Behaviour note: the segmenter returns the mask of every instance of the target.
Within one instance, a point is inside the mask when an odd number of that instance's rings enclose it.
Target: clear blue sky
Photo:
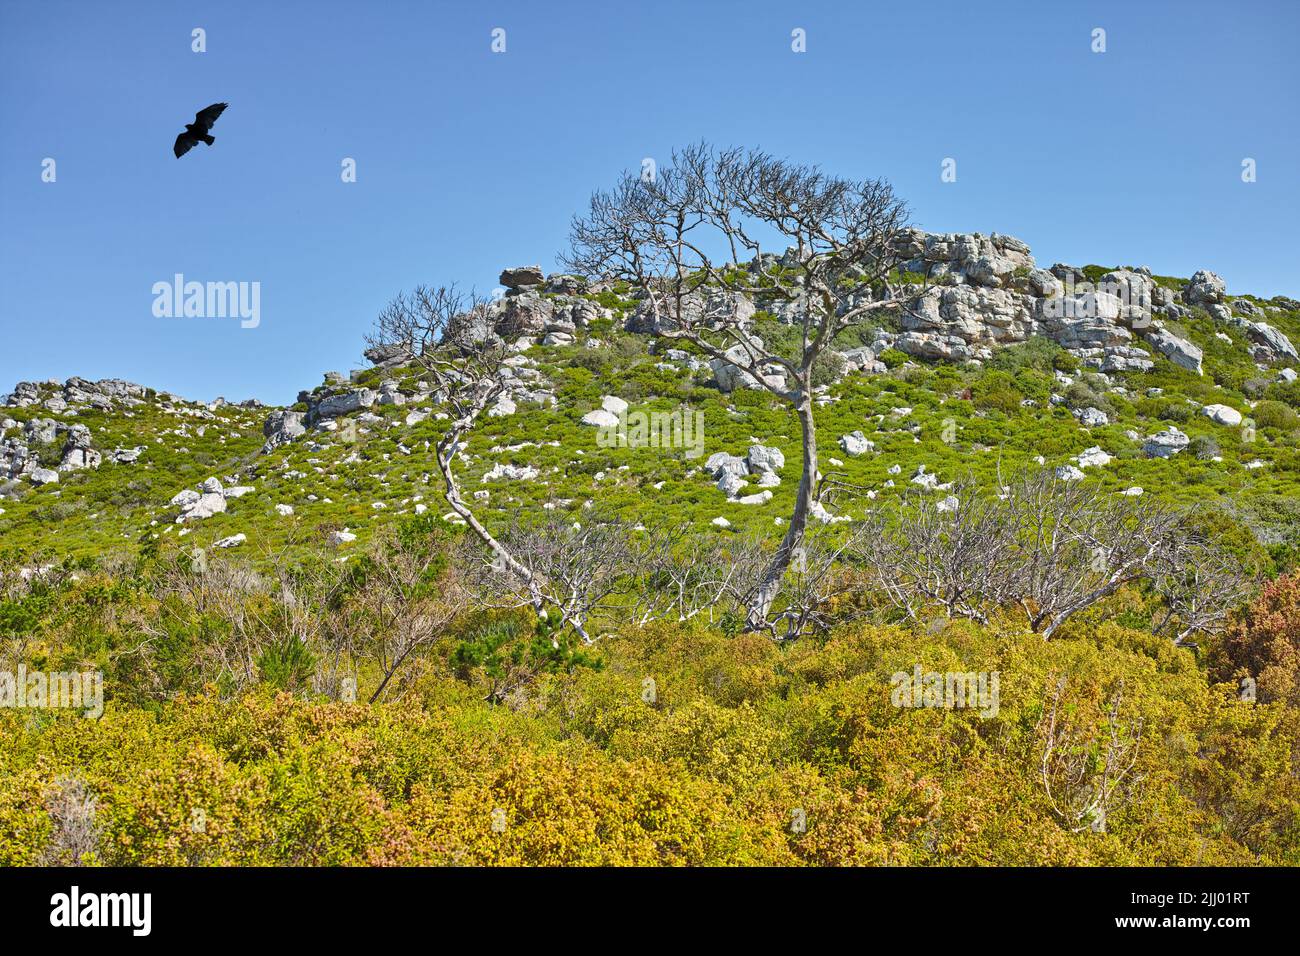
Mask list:
[[[911,204],[917,224],[935,231],[1003,231],[1028,241],[1040,263],[1143,264],[1164,275],[1218,270],[1233,291],[1300,296],[1299,4],[1292,2],[973,3],[573,2],[0,2],[0,394],[22,378],[122,377],[192,397],[288,401],[328,370],[354,368],[372,317],[396,291],[423,282],[459,281],[490,292],[502,266],[534,262],[553,270],[573,213],[620,172],[695,139],[755,147],[852,177],[885,176]],[[196,280],[261,282],[261,325],[243,330],[235,320],[154,318],[151,287],[178,272]],[[197,110],[217,100],[232,104],[213,130],[217,143],[175,160],[171,141]],[[944,157],[957,159],[957,183],[939,181]],[[341,182],[342,158],[356,159],[358,182]],[[1240,181],[1244,157],[1257,160],[1258,182]],[[207,30],[207,53],[190,51],[194,27]],[[491,53],[491,30],[506,30],[506,53]],[[57,183],[40,181],[44,158],[57,161]],[[790,51],[794,28],[806,30],[807,53]],[[1106,53],[1090,51],[1095,27],[1106,29]]]

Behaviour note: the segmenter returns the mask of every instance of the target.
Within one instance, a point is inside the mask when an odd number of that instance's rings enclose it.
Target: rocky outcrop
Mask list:
[[[66,428],[67,437],[63,446],[58,471],[67,472],[85,469],[97,469],[102,461],[102,454],[92,447],[91,435],[88,426],[75,424]]]
[[[267,440],[262,449],[262,454],[268,454],[277,447],[290,442],[306,433],[304,423],[305,413],[289,410],[280,410],[271,413],[264,422],[263,433]]]
[[[1183,291],[1183,300],[1190,305],[1200,305],[1204,306],[1223,302],[1226,290],[1226,284],[1222,278],[1215,273],[1204,270],[1199,270],[1193,276]]]
[[[755,302],[746,296],[733,292],[714,290],[690,294],[683,299],[679,313],[693,325],[704,328],[714,327],[724,322],[744,327],[758,311]],[[656,315],[652,303],[643,300],[632,312],[624,326],[627,331],[643,334],[661,334],[676,328],[675,321],[664,315]]]
[[[6,402],[7,406],[26,407],[40,405],[56,413],[92,408],[107,411],[117,407],[133,407],[143,404],[149,392],[144,386],[118,379],[107,379],[94,382],[75,376],[63,382],[52,380],[40,383],[32,382],[18,382]]]
[[[896,242],[896,252],[906,259],[905,269],[910,272],[928,274],[933,280],[951,276],[964,283],[995,288],[1007,285],[1018,270],[1032,271],[1035,265],[1028,246],[1019,240],[1011,237],[995,234],[986,237],[980,234],[935,234],[916,229],[904,230]]]
[[[103,459],[102,453],[94,448],[89,427],[80,423],[66,424],[47,418],[40,417],[31,419],[23,426],[22,437],[7,437],[0,442],[0,477],[11,478],[25,477],[37,484],[56,482],[58,474],[99,467]],[[60,461],[56,469],[45,469],[40,466],[40,454],[33,450],[33,446],[51,446],[57,443],[61,435],[64,439],[59,454]],[[56,478],[37,481],[34,476],[37,471],[55,471]],[[42,453],[52,461],[52,448]],[[10,421],[10,428],[18,423]]]

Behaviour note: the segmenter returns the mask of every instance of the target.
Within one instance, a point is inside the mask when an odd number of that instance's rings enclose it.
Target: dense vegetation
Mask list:
[[[861,586],[838,591],[823,628],[785,644],[744,631],[735,615],[702,613],[688,621],[607,620],[591,646],[515,607],[466,609],[465,532],[441,519],[441,488],[428,450],[443,428],[434,417],[407,424],[408,406],[376,406],[380,422],[258,454],[265,411],[226,405],[179,419],[153,396],[139,408],[82,413],[99,447],[146,445],[138,463],[75,473],[40,489],[11,487],[0,512],[0,633],[7,667],[103,670],[107,709],[97,721],[48,710],[0,710],[0,861],[26,863],[1182,864],[1300,864],[1300,441],[1300,387],[1281,383],[1199,318],[1180,331],[1205,349],[1204,378],[1157,359],[1154,371],[1095,378],[1046,340],[1004,349],[987,365],[922,365],[885,353],[886,374],[829,381],[817,412],[826,469],[885,500],[901,495],[916,468],[986,487],[1040,457],[1052,468],[1097,445],[1115,459],[1090,473],[1107,492],[1136,486],[1170,506],[1194,506],[1204,525],[1264,586],[1217,635],[1183,647],[1153,633],[1161,602],[1136,583],[1074,618],[1049,642],[1007,612],[980,623],[943,617],[908,622]],[[794,495],[787,479],[765,508],[731,504],[683,449],[600,448],[579,419],[612,393],[641,408],[702,410],[711,454],[764,442],[798,462],[798,434],[786,409],[762,391],[717,392],[704,373],[661,365],[655,343],[602,320],[567,345],[529,351],[559,400],[486,421],[469,437],[466,486],[491,492],[477,510],[500,533],[525,513],[547,510],[575,521],[616,514],[627,526],[686,526],[695,538],[727,543],[769,534]],[[997,710],[895,706],[891,678],[914,670],[1000,674]],[[255,489],[200,524],[175,525],[168,498],[214,474]],[[1175,423],[1194,443],[1173,459],[1144,458],[1138,439]],[[1254,429],[1224,428],[1198,412],[1208,403],[1228,404],[1253,418]],[[542,481],[480,482],[502,460],[537,467]],[[840,454],[835,437],[861,428],[877,447],[866,456]],[[1073,410],[1102,409],[1110,424],[1083,429]],[[225,553],[210,545],[238,531],[249,543]],[[1296,313],[1273,313],[1278,328],[1300,336]],[[346,527],[359,539],[331,549],[324,536]],[[781,328],[760,314],[761,333],[779,346]],[[865,504],[844,499],[836,510],[857,517]],[[5,409],[21,424],[42,409]],[[1097,809],[1098,779],[1112,783]]]
[[[652,625],[606,639],[588,662],[541,665],[500,704],[488,703],[494,676],[463,649],[502,627],[480,613],[455,624],[406,672],[390,703],[364,704],[381,671],[375,649],[361,650],[360,704],[328,699],[287,676],[266,651],[250,687],[222,691],[212,644],[236,642],[227,614],[188,607],[189,617],[149,606],[137,580],[92,575],[62,587],[52,603],[40,591],[19,603],[32,615],[33,657],[109,661],[115,696],[98,722],[38,711],[0,714],[0,827],[7,835],[0,858],[11,864],[66,859],[71,850],[107,864],[303,863],[1226,864],[1300,862],[1300,787],[1296,775],[1300,718],[1293,694],[1240,701],[1230,658],[1236,646],[1266,656],[1277,640],[1275,625],[1246,622],[1215,673],[1191,652],[1121,622],[1142,604],[1131,592],[1050,643],[1017,629],[956,622],[919,630],[859,622],[823,639],[785,644],[699,625]],[[996,717],[958,709],[897,708],[891,704],[890,675],[919,665],[930,670],[1000,671],[1002,700]],[[1113,731],[1133,753],[1134,765],[1107,806],[1105,831],[1073,832],[1066,816],[1082,785],[1070,781],[1075,758],[1091,772],[1102,762]],[[1060,748],[1043,779],[1047,711],[1062,680]],[[166,633],[143,646],[132,637],[133,614],[168,617]],[[1292,582],[1287,622],[1292,669],[1300,621]],[[72,837],[92,818],[93,840]],[[248,614],[266,597],[249,595]],[[507,642],[531,638],[524,626]]]

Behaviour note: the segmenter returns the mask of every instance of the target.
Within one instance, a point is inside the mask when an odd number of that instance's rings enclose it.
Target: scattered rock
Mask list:
[[[858,430],[840,437],[838,443],[847,455],[856,457],[874,450],[874,443],[866,438],[862,431]]]
[[[1098,446],[1094,446],[1087,449],[1076,457],[1076,462],[1080,468],[1095,467],[1103,467],[1109,464],[1113,457]]]
[[[1233,427],[1239,426],[1243,419],[1242,413],[1224,404],[1212,404],[1202,407],[1202,413],[1218,424]]]
[[[1143,452],[1150,457],[1170,458],[1184,450],[1190,443],[1190,438],[1176,427],[1171,426],[1163,431],[1148,437],[1143,447]]]

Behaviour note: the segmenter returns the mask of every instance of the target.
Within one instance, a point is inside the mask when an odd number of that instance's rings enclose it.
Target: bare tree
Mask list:
[[[49,839],[40,856],[42,866],[83,866],[93,863],[100,842],[101,830],[96,818],[98,800],[82,780],[74,776],[62,776],[54,781],[47,795],[45,805],[52,825]]]
[[[1177,641],[1218,628],[1249,586],[1231,559],[1194,532],[1187,514],[1152,501],[1119,496],[1092,482],[1063,480],[1043,469],[1018,476],[996,496],[964,483],[940,501],[927,494],[908,495],[892,507],[872,509],[865,522],[871,533],[859,535],[849,555],[867,568],[870,586],[912,620],[919,620],[924,608],[938,606],[947,614],[986,622],[992,608],[1018,606],[1032,630],[1049,639],[1075,615],[1113,595],[1126,584],[1145,580],[1167,603],[1157,634],[1177,622]]]
[[[774,640],[791,641],[812,633],[826,634],[834,622],[847,616],[836,609],[841,598],[860,591],[860,585],[843,559],[862,550],[865,538],[876,532],[872,526],[864,523],[847,530],[824,529],[808,533],[795,549],[784,588],[768,616],[767,628]],[[747,605],[752,597],[752,592],[745,595]],[[764,577],[757,578],[757,586],[761,587]]]
[[[857,536],[852,554],[872,571],[870,584],[912,620],[919,620],[923,609],[938,604],[948,617],[959,616],[987,622],[988,611],[1007,602],[1012,596],[1012,579],[1006,571],[1014,561],[1015,542],[1003,502],[982,493],[972,484],[963,484],[941,501],[922,491],[906,497],[892,510],[876,510],[867,518],[868,531]]]
[[[376,534],[356,572],[362,581],[348,600],[352,622],[365,632],[364,650],[372,654],[378,665],[381,678],[368,701],[372,703],[385,697],[398,670],[416,653],[434,642],[463,607],[465,603],[454,569],[442,566],[441,556],[426,541],[410,542],[397,530],[387,527]]]
[[[528,595],[528,602],[539,615],[547,603],[530,569],[491,533],[463,499],[453,465],[473,427],[506,388],[505,361],[510,353],[505,343],[494,334],[489,301],[473,294],[463,294],[453,285],[439,288],[417,287],[411,295],[399,294],[378,317],[374,330],[366,339],[371,346],[405,355],[428,375],[436,389],[435,399],[445,403],[451,417],[436,447],[437,464],[444,483],[444,496],[455,514],[459,516],[492,554],[494,563],[515,577]]]
[[[1183,646],[1197,646],[1190,639],[1197,634],[1213,634],[1222,629],[1227,622],[1230,613],[1249,596],[1253,588],[1253,581],[1243,571],[1240,560],[1208,541],[1197,539],[1188,542],[1180,551],[1176,560],[1166,560],[1155,577],[1154,589],[1165,599],[1165,614],[1153,627],[1155,634],[1172,633],[1176,644]]]
[[[491,551],[467,562],[467,579],[484,605],[499,607],[532,606],[558,627],[569,626],[587,644],[594,643],[598,636],[592,632],[591,620],[629,591],[643,570],[642,555],[630,542],[630,530],[621,522],[588,518],[586,522],[579,522],[557,510],[547,510],[542,518],[515,515],[501,535],[501,544],[520,564],[526,575],[517,574]]]
[[[802,434],[802,474],[788,528],[749,599],[748,627],[763,631],[787,570],[806,533],[809,514],[817,500],[818,458],[813,396],[813,373],[837,335],[876,316],[905,308],[923,289],[913,284],[903,293],[890,282],[903,264],[900,237],[907,220],[906,208],[884,180],[848,181],[756,151],[715,150],[701,143],[673,153],[671,165],[651,177],[626,173],[612,191],[595,193],[586,216],[575,217],[565,265],[584,274],[628,282],[640,297],[653,329],[665,338],[682,339],[789,403],[798,416]],[[767,348],[747,327],[742,301],[775,302],[802,332],[799,355],[788,359]],[[764,251],[762,243],[773,240],[794,248],[780,256]]]
[[[1153,578],[1160,569],[1183,564],[1187,539],[1184,516],[1152,498],[1117,495],[1092,482],[1062,480],[1044,469],[1021,476],[1007,489],[1006,512],[1016,544],[1007,568],[1007,587],[1027,617],[1031,628],[1049,640],[1071,617],[1110,596],[1130,582]]]
[[[746,563],[735,549],[711,536],[702,536],[693,532],[688,524],[668,529],[648,529],[636,540],[642,571],[640,584],[634,592],[636,620],[643,625],[654,618],[685,622],[705,613],[711,622],[732,603],[742,580],[753,580]]]

